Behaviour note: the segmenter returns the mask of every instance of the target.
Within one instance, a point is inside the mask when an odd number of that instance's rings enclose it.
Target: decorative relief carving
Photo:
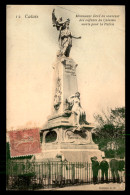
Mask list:
[[[77,131],[74,132],[70,130],[67,130],[65,134],[66,140],[66,142],[73,143],[82,144],[86,144],[93,143],[92,139],[92,135],[90,131],[78,132],[80,131],[75,132]]]
[[[62,95],[61,86],[61,80],[62,79],[58,78],[56,86],[56,89],[54,99],[54,107],[57,111],[59,109],[61,102],[61,93]]]

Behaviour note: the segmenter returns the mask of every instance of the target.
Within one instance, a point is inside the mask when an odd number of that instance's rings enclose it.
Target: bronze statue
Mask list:
[[[53,26],[57,28],[58,31],[60,31],[59,34],[59,40],[58,38],[60,50],[58,56],[64,56],[69,57],[70,52],[72,45],[72,38],[79,39],[82,37],[77,37],[73,36],[71,31],[69,29],[70,19],[67,19],[67,20],[63,22],[62,19],[62,17],[58,19],[56,18],[55,13],[55,9],[53,9],[52,16],[52,20]]]

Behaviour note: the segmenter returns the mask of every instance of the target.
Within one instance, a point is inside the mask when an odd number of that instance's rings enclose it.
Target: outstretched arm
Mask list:
[[[79,39],[81,39],[81,36],[79,37],[72,36],[72,38]]]

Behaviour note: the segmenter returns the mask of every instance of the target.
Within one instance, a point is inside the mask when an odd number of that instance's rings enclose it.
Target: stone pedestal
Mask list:
[[[73,59],[65,57],[61,57],[63,58],[57,58],[57,59],[53,67],[54,69],[54,91],[54,100],[53,109],[52,107],[53,112],[52,114],[53,116],[58,114],[63,113],[66,108],[66,99],[70,96],[78,91],[77,79],[76,74],[76,67],[78,66],[74,61]]]
[[[77,97],[79,108],[82,111],[80,119],[82,117],[81,123],[76,124],[76,118],[78,114],[73,111],[73,107],[70,108],[68,105],[67,99],[71,96],[73,100],[73,96],[78,90],[77,80],[76,73],[76,69],[77,65],[74,60],[68,57],[61,57],[63,58],[58,58],[54,66],[54,102],[52,110],[53,110],[52,115],[48,119],[46,124],[41,131],[42,137],[42,154],[36,154],[36,160],[56,159],[58,155],[62,156],[62,160],[66,159],[67,161],[76,162],[86,162],[86,161],[90,162],[90,158],[93,156],[97,156],[98,160],[101,160],[102,152],[98,149],[98,145],[95,144],[92,139],[92,134],[91,132],[94,127],[93,124],[86,122],[83,116],[87,116],[83,113],[80,101]],[[78,111],[78,106],[77,109]]]
[[[74,162],[90,162],[90,158],[93,156],[97,156],[98,160],[100,161],[102,156],[102,152],[98,149],[98,145],[93,142],[92,137],[91,131],[93,127],[92,125],[85,125],[81,127],[80,126],[80,130],[75,126],[70,126],[72,125],[68,123],[68,125],[63,125],[62,122],[56,125],[47,129],[42,130],[43,135],[42,142],[42,154],[37,154],[39,155],[35,158],[43,160],[48,159],[54,159],[58,156],[60,155],[62,156],[62,160],[66,159],[67,161]],[[56,136],[56,139],[52,142],[48,142],[47,137],[47,135],[51,133],[55,132]]]

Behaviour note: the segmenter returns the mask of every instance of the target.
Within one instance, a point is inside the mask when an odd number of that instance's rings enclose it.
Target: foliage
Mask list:
[[[107,150],[106,149],[105,154],[106,158],[114,158],[115,156],[115,151],[111,149]]]
[[[109,153],[113,153],[111,151],[111,149],[115,151],[116,154],[120,155],[123,153],[125,153],[125,148],[124,150],[125,144],[125,107],[121,107],[119,108],[111,109],[107,110],[107,113],[103,111],[102,110],[102,114],[95,114],[94,116],[96,124],[96,127],[93,132],[93,138],[95,142],[99,144],[99,149],[104,150],[102,151],[107,151],[107,155]],[[109,152],[108,151],[109,149]],[[112,155],[113,157],[113,154]]]

